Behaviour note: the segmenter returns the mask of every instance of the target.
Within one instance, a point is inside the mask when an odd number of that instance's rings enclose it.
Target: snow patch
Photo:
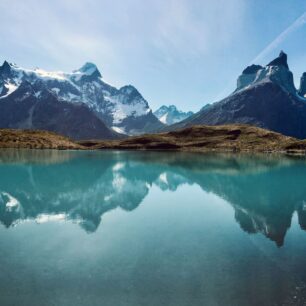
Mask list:
[[[162,123],[167,124],[167,119],[168,113],[165,114],[159,119]]]
[[[80,98],[80,97],[74,94],[70,93],[69,92],[66,96],[69,101],[75,100],[79,100]]]
[[[5,95],[1,96],[0,99],[8,96],[15,91],[18,87],[18,86],[12,83],[8,83],[4,84],[4,86],[8,91]]]
[[[34,94],[36,98],[39,98],[41,95],[41,91],[39,91]]]
[[[114,126],[110,127],[116,132],[122,134],[126,134],[125,130],[123,129],[125,128],[121,128]]]
[[[117,96],[113,96],[105,97],[105,100],[113,104],[112,114],[113,116],[113,122],[116,126],[116,124],[120,124],[126,117],[130,117],[131,116],[136,117],[143,116],[149,113],[151,110],[147,105],[144,100],[140,99],[136,99],[131,103],[124,103],[125,96],[123,95],[119,95]]]
[[[60,89],[58,88],[52,88],[51,91],[52,91],[58,95],[60,91]]]
[[[63,73],[65,72],[59,71],[50,72],[37,68],[33,70],[39,77],[47,79],[56,79],[62,81],[68,80],[67,79],[67,74]]]

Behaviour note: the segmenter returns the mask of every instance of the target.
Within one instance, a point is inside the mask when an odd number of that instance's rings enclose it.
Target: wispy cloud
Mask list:
[[[250,61],[248,65],[261,63],[262,62],[268,58],[274,51],[278,49],[283,42],[294,32],[306,24],[306,12],[305,12],[299,17],[291,24],[284,30],[255,57]],[[228,94],[234,90],[233,85],[238,77],[234,76],[233,75],[233,79],[229,82],[227,84],[215,97],[215,101],[217,101],[223,98]],[[296,83],[298,83],[298,79],[295,79]]]
[[[304,12],[304,13],[282,32],[269,44],[250,62],[250,64],[255,63],[261,62],[262,60],[266,59],[268,55],[269,55],[280,46],[282,42],[286,40],[288,36],[301,27],[306,24],[306,12]]]
[[[261,36],[263,31],[258,15],[254,17],[252,7],[255,1],[243,0],[124,0],[0,0],[1,17],[0,22],[0,56],[2,60],[6,59],[27,67],[38,66],[42,68],[69,71],[77,68],[86,61],[92,61],[96,63],[107,80],[117,86],[131,83],[137,87],[149,101],[153,108],[163,104],[177,104],[180,108],[198,110],[204,103],[213,101],[216,93],[223,90],[225,81],[237,76],[242,60],[247,61],[262,42],[251,37],[250,30],[256,38]],[[272,44],[263,50],[253,61],[257,60],[266,55],[291,33],[305,22],[305,13]],[[276,25],[280,16],[273,16],[269,10],[260,11],[259,18],[274,19]],[[281,7],[288,0],[277,0],[277,8]],[[260,6],[266,0],[258,0]],[[299,4],[297,13],[302,9]]]
[[[231,41],[234,35],[240,35],[244,19],[245,5],[243,0],[234,0],[229,2],[224,0],[216,1],[205,1],[172,0],[168,1],[163,1],[159,2],[159,9],[156,18],[156,25],[152,32],[152,45],[156,48],[156,52],[161,52],[166,62],[170,64],[180,61],[187,61],[191,58],[202,56],[203,58],[224,49]],[[222,11],[222,15],[217,14]]]

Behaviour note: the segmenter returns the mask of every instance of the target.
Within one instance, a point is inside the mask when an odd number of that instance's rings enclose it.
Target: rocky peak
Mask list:
[[[287,91],[293,94],[296,94],[296,89],[294,85],[292,72],[289,69],[287,62],[287,54],[281,51],[278,57],[273,60],[265,67],[258,65],[252,65],[247,67],[239,77],[237,81],[237,87],[236,91],[243,89],[252,85],[255,85],[262,82],[272,82],[280,86]]]
[[[11,71],[11,67],[9,63],[5,60],[2,66],[0,66],[0,75],[4,76],[8,76],[9,75]]]
[[[287,54],[282,51],[281,51],[278,57],[271,61],[267,66],[283,66],[288,69],[289,69],[289,67],[287,61]]]
[[[261,65],[257,65],[253,64],[249,66],[243,70],[242,74],[251,74],[258,73],[256,72],[263,68]]]
[[[86,62],[81,68],[73,72],[81,73],[87,76],[98,77],[102,77],[101,73],[100,72],[95,64],[90,62]]]
[[[255,82],[264,81],[268,80],[273,82],[277,84],[287,91],[293,94],[294,94],[298,93],[294,85],[293,76],[292,72],[289,69],[287,62],[287,54],[282,51],[281,51],[278,57],[273,60],[263,69],[258,73]]]
[[[177,107],[174,105],[169,105],[168,109],[171,111],[178,111]]]
[[[299,95],[301,95],[301,96],[306,98],[306,72],[304,72],[301,78],[299,91]]]
[[[125,96],[125,98],[124,100],[129,103],[134,101],[135,99],[139,101],[143,101],[148,108],[148,104],[139,92],[134,86],[130,85],[128,85],[121,87],[119,90],[119,94]]]
[[[237,83],[237,87],[236,91],[244,88],[251,84],[255,81],[257,72],[263,69],[264,68],[260,65],[256,65],[254,64],[245,68],[242,73],[238,78]]]
[[[169,125],[183,120],[193,115],[193,112],[189,111],[190,112],[184,112],[180,110],[179,111],[175,105],[170,105],[168,106],[164,105],[162,106],[154,112],[154,115],[163,123]]]
[[[135,87],[131,85],[127,85],[122,87],[118,90],[122,93],[127,94],[139,94],[139,93]]]

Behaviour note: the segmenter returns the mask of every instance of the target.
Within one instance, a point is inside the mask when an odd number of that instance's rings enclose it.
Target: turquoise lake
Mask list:
[[[266,155],[242,155],[154,152],[123,152],[25,151],[1,150],[0,155],[0,305],[90,305],[125,306],[154,305],[306,305],[306,158]]]

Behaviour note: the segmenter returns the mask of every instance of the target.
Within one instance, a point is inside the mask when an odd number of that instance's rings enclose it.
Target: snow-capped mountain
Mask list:
[[[58,71],[50,72],[37,68],[32,70],[21,68],[5,61],[0,68],[0,98],[1,100],[13,94],[22,84],[27,83],[35,87],[34,96],[39,100],[44,89],[56,99],[60,102],[64,101],[75,105],[82,103],[87,107],[101,120],[109,127],[117,132],[129,134],[139,134],[156,129],[161,127],[161,122],[153,115],[148,103],[134,87],[130,85],[118,89],[104,82],[101,74],[96,66],[92,63],[86,63],[81,68],[70,73],[66,73]]]
[[[175,105],[166,106],[164,105],[154,112],[154,114],[163,124],[170,125],[181,121],[193,115],[193,112],[189,111],[190,112],[184,112],[177,109]]]
[[[236,90],[226,98],[201,109],[201,111],[183,121],[166,129],[176,129],[199,124],[216,125],[232,123],[242,123],[249,124],[272,130],[287,135],[303,139],[306,138],[306,78],[304,73],[301,79],[301,85],[299,91],[295,88],[293,80],[293,75],[289,68],[287,61],[287,55],[282,51],[279,56],[264,67],[257,65],[252,65],[243,70],[242,75],[239,76]]]

